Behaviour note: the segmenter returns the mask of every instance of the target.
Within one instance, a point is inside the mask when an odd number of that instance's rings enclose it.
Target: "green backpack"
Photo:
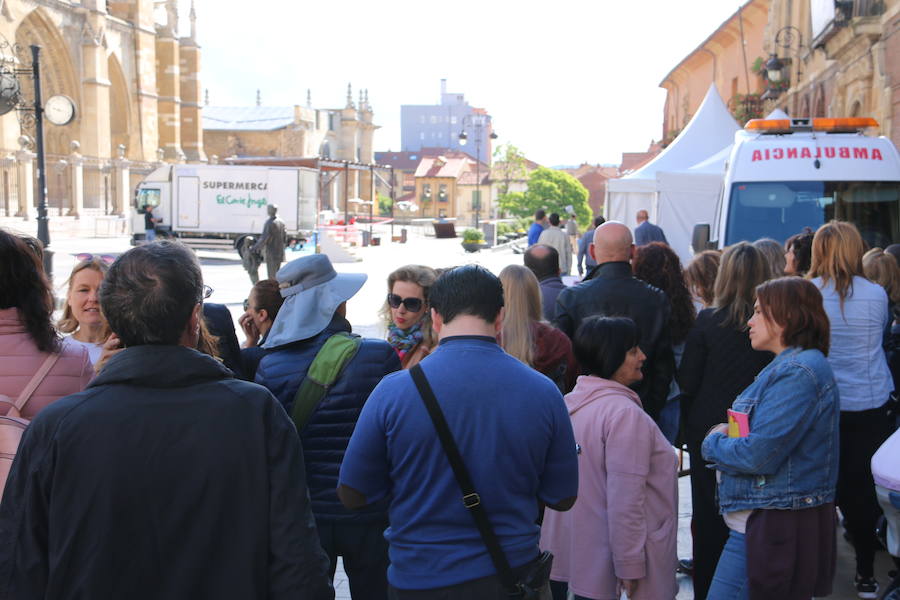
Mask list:
[[[302,432],[316,408],[356,354],[362,341],[360,337],[351,335],[345,332],[341,332],[330,337],[319,351],[310,366],[306,376],[295,394],[292,413],[292,418],[298,432]]]

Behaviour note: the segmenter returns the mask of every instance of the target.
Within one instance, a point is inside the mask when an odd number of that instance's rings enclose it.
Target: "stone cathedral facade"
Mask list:
[[[61,127],[45,121],[46,174],[50,214],[60,216],[128,216],[132,192],[137,182],[162,162],[205,162],[201,117],[200,48],[196,40],[196,14],[191,6],[189,35],[179,37],[179,20],[176,0],[7,0],[0,2],[0,53],[6,64],[30,64],[30,45],[39,44],[43,101],[57,94],[71,98],[76,108],[74,121]],[[35,214],[35,154],[34,131],[16,110],[0,117],[0,216],[29,218]],[[24,97],[33,98],[31,77],[19,76]]]

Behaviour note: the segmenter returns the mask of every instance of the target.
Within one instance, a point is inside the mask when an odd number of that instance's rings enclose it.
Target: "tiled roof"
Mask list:
[[[416,171],[415,177],[423,177],[458,178],[465,169],[469,161],[468,158],[462,158],[442,156],[440,157],[426,157],[421,160]]]
[[[204,106],[202,112],[204,130],[237,131],[272,131],[286,127],[294,123],[294,107],[270,107],[262,106],[240,107],[226,107]]]
[[[476,185],[477,179],[476,173],[474,170],[474,166],[471,166],[473,170],[467,171],[461,174],[458,179],[458,185]],[[485,185],[489,183],[491,174],[483,169],[480,171],[481,181],[481,185]]]

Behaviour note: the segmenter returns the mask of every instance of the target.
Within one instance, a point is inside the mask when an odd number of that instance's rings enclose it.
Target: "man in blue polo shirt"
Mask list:
[[[538,243],[538,240],[541,234],[549,225],[548,219],[546,213],[543,209],[538,209],[534,215],[534,220],[529,229],[527,235],[528,247]]]
[[[495,339],[502,320],[503,294],[499,279],[484,268],[472,265],[449,270],[430,289],[433,324],[441,343],[421,364],[510,565],[519,574],[538,558],[539,528],[536,524],[540,502],[557,510],[569,510],[577,495],[577,459],[575,443],[566,407],[557,388],[550,380],[504,352]],[[338,494],[348,508],[358,508],[389,496],[389,527],[385,534],[390,546],[390,597],[397,600],[433,598],[508,598],[472,517],[463,504],[461,491],[427,411],[408,370],[386,376],[367,399],[341,466]]]

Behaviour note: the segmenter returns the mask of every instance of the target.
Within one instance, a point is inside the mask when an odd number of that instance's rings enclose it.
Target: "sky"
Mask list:
[[[198,36],[202,51],[202,87],[208,89],[211,106],[253,106],[259,88],[263,106],[305,105],[308,88],[315,108],[343,108],[349,82],[356,102],[359,88],[367,88],[378,130],[375,135],[375,151],[400,150],[400,108],[401,104],[439,104],[440,78],[448,79],[448,92],[462,92],[471,105],[488,109],[500,143],[514,143],[532,160],[550,166],[589,163],[619,164],[622,151],[642,151],[661,137],[665,91],[658,86],[663,77],[747,0],[635,0],[621,1],[599,0],[484,0],[470,4],[416,0],[301,2],[285,0],[195,0]],[[190,0],[179,0],[181,34],[187,35]]]

